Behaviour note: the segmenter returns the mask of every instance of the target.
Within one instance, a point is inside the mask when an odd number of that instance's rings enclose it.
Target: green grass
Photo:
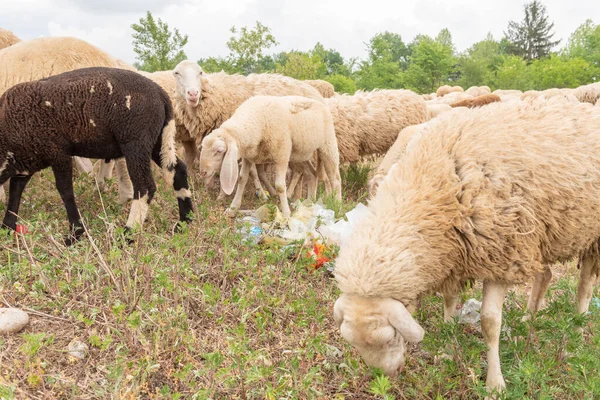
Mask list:
[[[483,397],[486,371],[485,347],[479,327],[442,322],[442,302],[438,296],[425,297],[416,316],[427,332],[423,343],[409,346],[406,368],[398,378],[387,378],[366,367],[356,352],[341,338],[332,318],[333,304],[339,292],[325,268],[313,271],[305,257],[285,254],[280,247],[243,244],[233,222],[222,214],[226,205],[215,203],[216,194],[197,187],[193,192],[197,219],[182,234],[172,235],[177,216],[175,195],[158,179],[159,188],[143,233],[136,234],[134,245],[122,245],[119,236],[129,208],[117,205],[116,183],[102,193],[102,203],[90,177],[78,176],[75,186],[77,201],[91,235],[70,249],[59,244],[67,228],[64,208],[54,187],[50,170],[35,176],[24,194],[21,215],[31,233],[20,238],[0,235],[0,301],[30,311],[31,324],[21,333],[0,338],[0,398],[163,399],[474,399]],[[589,399],[600,398],[600,310],[595,302],[588,317],[575,317],[576,269],[570,264],[556,267],[563,275],[551,284],[547,306],[532,322],[520,322],[527,299],[523,290],[512,291],[505,304],[500,357],[507,385],[506,399]],[[344,170],[346,202],[334,205],[339,216],[366,197],[365,184],[368,172]],[[68,356],[67,345],[73,338],[86,342],[90,348],[88,358],[80,361]],[[462,294],[463,301],[471,297],[482,298],[479,285]],[[255,207],[257,201],[246,199],[243,209]],[[575,333],[575,326],[585,326],[584,336]]]

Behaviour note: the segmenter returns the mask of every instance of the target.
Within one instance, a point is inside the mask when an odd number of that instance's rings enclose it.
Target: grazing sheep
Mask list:
[[[491,92],[490,88],[487,86],[471,86],[464,92],[467,94],[471,95],[475,97],[482,96],[488,94],[492,93]]]
[[[585,102],[593,104],[597,103],[598,99],[600,99],[600,82],[596,82],[588,85],[581,86],[574,90],[573,94],[581,103]]]
[[[75,70],[40,80],[18,84],[5,92],[0,101],[0,185],[11,177],[9,202],[2,226],[15,230],[22,191],[34,173],[51,166],[56,180],[56,186],[65,205],[71,230],[71,237],[66,240],[67,245],[80,238],[84,231],[74,198],[72,180],[72,156],[110,159],[125,157],[135,192],[134,198],[126,228],[144,223],[150,202],[156,190],[150,167],[151,160],[161,166],[166,181],[172,183],[177,193],[180,221],[190,221],[188,214],[192,209],[185,165],[176,157],[174,145],[174,127],[172,106],[166,93],[155,83],[134,72],[112,68],[97,67]]]
[[[298,95],[323,101],[322,97],[317,90],[308,84],[291,78],[273,74],[252,74],[246,77],[239,75],[230,75],[223,73],[205,74],[198,64],[189,60],[184,60],[177,65],[173,71],[176,81],[176,95],[174,105],[176,115],[180,116],[189,135],[176,138],[184,145],[186,165],[191,163],[196,159],[197,151],[203,137],[220,126],[224,121],[228,120],[242,103],[249,98],[256,95],[273,95],[277,96],[292,95]]]
[[[98,48],[84,41],[69,37],[47,37],[18,42],[9,47],[0,50],[0,96],[9,88],[19,83],[36,80],[76,69],[88,67],[115,67],[134,70],[133,67],[129,66],[120,60],[114,58]],[[92,166],[90,161],[75,157],[76,167],[82,172],[87,173],[91,172]],[[4,191],[0,187],[0,201],[3,201]],[[0,36],[8,31],[0,30]]]
[[[316,151],[336,194],[336,198],[341,201],[341,181],[339,171],[339,157],[332,117],[327,107],[318,101],[299,96],[255,96],[245,101],[236,111],[233,116],[205,138],[202,142],[200,165],[202,176],[209,181],[220,168],[220,179],[223,190],[228,194],[232,193],[238,178],[238,159],[242,158],[242,165],[239,184],[228,214],[234,214],[240,207],[251,164],[273,163],[275,170],[275,187],[279,195],[282,213],[286,217],[290,216],[285,180],[289,163],[301,163],[310,161]]]
[[[429,119],[429,113],[425,102],[422,97],[409,90],[377,90],[370,92],[358,92],[353,95],[338,95],[326,100],[333,117],[340,157],[340,163],[353,163],[359,161],[362,156],[386,153],[395,141],[400,131],[407,126],[419,124]]]
[[[20,40],[20,39],[10,31],[5,29],[0,28],[0,50],[7,47],[11,46],[21,41]]]
[[[335,95],[335,91],[334,86],[330,83],[326,81],[322,80],[305,80],[303,81],[307,83],[316,89],[317,89],[323,98],[330,98],[334,96]]]
[[[470,99],[464,99],[451,104],[450,105],[452,108],[459,107],[475,108],[480,107],[496,102],[500,102],[501,100],[500,96],[493,94],[486,94]]]
[[[508,285],[521,283],[546,272],[547,265],[583,254],[578,312],[587,313],[591,295],[591,285],[600,272],[598,260],[589,257],[589,249],[597,246],[600,235],[600,167],[600,115],[592,108],[558,99],[532,100],[516,103],[496,103],[482,108],[444,114],[429,123],[419,137],[413,138],[402,159],[391,168],[369,205],[369,216],[363,219],[347,244],[341,248],[335,269],[335,278],[343,294],[335,303],[334,316],[344,338],[356,347],[369,365],[383,368],[386,373],[394,375],[404,362],[404,340],[419,342],[425,333],[407,310],[422,293],[441,288],[457,293],[462,279],[483,280],[482,330],[488,347],[487,361],[488,365],[487,387],[489,391],[500,390],[505,386],[501,370],[498,350],[503,300]]]

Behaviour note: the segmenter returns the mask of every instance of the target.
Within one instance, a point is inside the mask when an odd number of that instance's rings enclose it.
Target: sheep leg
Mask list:
[[[6,213],[2,225],[2,227],[8,228],[12,230],[16,230],[16,222],[21,200],[21,196],[24,189],[31,177],[31,175],[26,176],[20,175],[19,176],[15,176],[10,179],[9,194]]]
[[[51,165],[55,178],[55,185],[60,195],[66,210],[70,228],[70,235],[65,238],[65,243],[68,247],[80,239],[84,232],[83,224],[82,224],[75,200],[73,189],[72,162],[71,158]]]
[[[594,283],[598,275],[598,269],[596,265],[597,260],[595,256],[586,255],[579,261],[580,273],[580,279],[579,279],[577,295],[578,301],[578,313],[585,314],[589,311],[589,306],[592,296]]]
[[[481,325],[484,338],[488,347],[487,359],[488,365],[488,370],[486,384],[487,390],[491,395],[494,390],[500,392],[505,388],[505,384],[501,370],[499,352],[499,340],[502,318],[502,311],[505,294],[507,289],[507,285],[500,283],[486,281],[483,285],[483,296],[481,312]]]
[[[195,141],[191,140],[192,141],[183,141],[182,143],[184,151],[184,162],[186,166],[188,171],[193,171],[195,162],[197,155],[197,149]]]
[[[524,322],[531,319],[531,317],[537,313],[541,307],[545,294],[549,286],[550,282],[552,278],[552,273],[550,268],[546,267],[544,271],[535,275],[530,295],[528,301],[527,308],[528,314],[522,317],[522,321]]]
[[[249,176],[250,170],[253,164],[249,161],[245,159],[242,159],[242,165],[238,182],[235,195],[230,207],[226,210],[226,214],[231,217],[235,216],[236,212],[240,208],[244,193],[245,187],[247,183]]]
[[[323,149],[319,149],[318,154],[320,161],[325,169],[327,177],[329,180],[332,188],[335,193],[335,199],[339,201],[343,200],[342,199],[341,188],[341,178],[339,170],[339,164],[334,158],[330,156],[328,151]]]
[[[88,158],[84,158],[76,156],[73,156],[74,159],[76,167],[80,173],[84,173],[89,174],[93,169],[91,162]]]
[[[292,178],[290,179],[290,183],[287,188],[287,191],[295,195],[296,189],[297,186],[302,177],[302,173],[294,169],[293,168],[292,174]],[[292,201],[295,201],[294,196],[292,196]]]
[[[103,184],[106,179],[110,179],[112,176],[114,164],[114,160],[99,160],[95,163],[98,165],[98,170],[94,172],[96,179],[99,184]]]
[[[286,175],[288,167],[288,162],[281,163],[275,164],[275,188],[279,196],[282,215],[287,218],[291,213],[287,197],[286,188]]]
[[[304,174],[300,173],[300,178],[291,197],[292,201],[294,202],[302,198],[303,191],[304,185]]]
[[[448,322],[452,321],[457,314],[457,309],[456,309],[459,299],[459,293],[449,290],[443,290],[444,310],[444,322]]]
[[[191,218],[190,213],[194,211],[191,199],[191,193],[189,189],[188,177],[186,164],[177,157],[173,148],[167,148],[163,149],[162,141],[163,137],[161,136],[153,149],[152,158],[155,164],[161,168],[164,180],[168,183],[172,185],[177,197],[180,222],[191,223]],[[176,230],[181,229],[181,224],[178,224]],[[161,154],[164,151],[169,153],[165,155]],[[149,178],[152,179],[152,174]]]
[[[150,203],[156,191],[156,185],[152,176],[151,166],[149,161],[150,157],[144,157],[139,154],[135,148],[128,151],[123,151],[131,180],[134,188],[133,201],[131,207],[129,216],[125,227],[126,231],[130,230],[137,224],[142,225],[146,218]],[[135,147],[135,143],[134,145],[130,147]]]
[[[275,189],[271,184],[267,176],[266,175],[265,168],[265,164],[260,164],[256,166],[259,178],[264,186],[272,197],[276,196],[277,194],[276,190]]]
[[[267,201],[268,197],[265,193],[262,186],[260,179],[258,175],[257,166],[253,163],[252,166],[250,170],[250,176],[252,177],[256,191],[258,192],[259,199],[262,201]]]
[[[3,203],[6,199],[6,195],[5,191],[7,190],[9,185],[9,181],[6,182],[0,185],[0,202]]]
[[[124,158],[120,158],[115,161],[116,170],[118,181],[118,188],[119,198],[118,203],[123,204],[134,198],[133,197],[133,185],[130,178],[125,159]]]

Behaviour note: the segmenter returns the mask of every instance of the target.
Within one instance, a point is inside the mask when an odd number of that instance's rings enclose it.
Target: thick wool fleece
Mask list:
[[[10,31],[5,29],[0,28],[0,50],[7,47],[11,46],[21,41],[20,40],[20,39]]]
[[[181,118],[181,122],[188,132],[178,129],[177,141],[186,141],[195,140],[199,146],[203,137],[214,130],[220,127],[223,122],[229,119],[240,105],[246,100],[253,96],[259,95],[280,96],[296,95],[311,98],[323,103],[323,98],[316,89],[306,83],[291,78],[276,74],[252,74],[246,77],[241,75],[231,75],[221,72],[217,73],[204,75],[201,82],[201,98],[198,106],[194,107],[189,106],[184,98],[177,96],[174,106],[177,119]]]
[[[322,80],[305,80],[304,82],[308,83],[310,85],[319,91],[319,92],[323,98],[330,98],[334,96],[335,94],[335,90],[333,85],[329,82]]]
[[[500,102],[501,100],[500,96],[493,94],[486,94],[470,99],[464,99],[451,104],[451,108],[460,107],[475,108],[480,107],[496,102]]]
[[[340,156],[340,163],[350,163],[359,161],[360,157],[373,154],[385,154],[394,143],[400,131],[408,126],[422,123],[429,119],[429,113],[423,98],[410,90],[378,90],[370,92],[359,92],[352,96],[346,95],[337,95],[327,100],[334,121]]]
[[[600,235],[600,115],[591,107],[554,98],[512,103],[495,103],[485,107],[444,114],[429,123],[421,135],[410,142],[402,159],[390,170],[368,208],[369,213],[341,251],[334,270],[341,292],[368,297],[392,297],[408,305],[423,293],[445,287],[457,287],[461,279],[472,279],[521,284],[554,262],[572,258],[596,243]]]
[[[69,37],[47,37],[23,41],[1,50],[0,51],[0,96],[4,93],[7,89],[19,83],[37,80],[72,70],[89,67],[112,67],[133,70],[133,68],[96,47],[82,40]]]

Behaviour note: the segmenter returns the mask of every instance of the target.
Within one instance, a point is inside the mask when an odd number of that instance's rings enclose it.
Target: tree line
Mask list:
[[[490,34],[461,53],[456,50],[450,31],[444,27],[435,37],[420,34],[407,43],[400,34],[386,31],[374,35],[367,43],[367,55],[366,59],[344,58],[336,49],[326,49],[320,42],[308,51],[294,50],[268,54],[270,49],[279,44],[269,28],[257,21],[254,27],[231,28],[231,37],[226,44],[229,50],[228,57],[208,57],[197,61],[206,72],[249,73],[279,73],[298,79],[322,79],[332,83],[337,92],[351,94],[358,90],[407,88],[420,93],[431,93],[443,84],[458,85],[464,87],[487,85],[492,89],[544,90],[550,88],[575,87],[600,80],[600,26],[588,19],[573,32],[561,50],[554,51],[562,41],[554,38],[555,34],[545,6],[537,0],[524,5],[523,21],[510,21],[502,38],[497,40]],[[146,71],[168,70],[187,57],[183,49],[189,38],[175,29],[171,31],[166,23],[148,13],[132,26],[134,51],[137,55],[136,67]]]

